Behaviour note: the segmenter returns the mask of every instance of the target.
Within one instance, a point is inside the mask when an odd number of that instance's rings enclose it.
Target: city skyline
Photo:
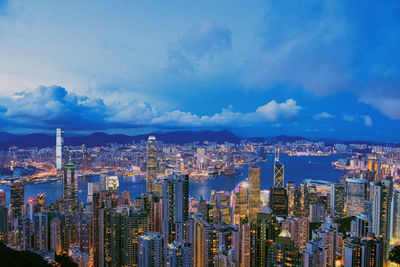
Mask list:
[[[0,131],[18,133],[49,132],[58,127],[79,134],[100,131],[112,133],[136,134],[175,130],[229,130],[241,136],[270,136],[283,135],[354,140],[398,141],[400,111],[398,47],[400,33],[399,4],[389,1],[382,3],[355,1],[344,3],[325,1],[301,1],[295,4],[288,1],[255,1],[233,4],[226,1],[182,4],[174,1],[137,3],[122,2],[118,4],[103,2],[81,4],[73,1],[54,3],[1,0],[0,5],[0,58]]]

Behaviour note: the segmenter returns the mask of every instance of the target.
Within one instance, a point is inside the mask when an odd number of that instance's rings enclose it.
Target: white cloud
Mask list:
[[[222,110],[222,111],[211,116],[199,116],[188,112],[184,112],[177,110],[165,113],[160,116],[153,118],[152,123],[156,125],[165,124],[192,127],[205,127],[228,126],[236,127],[251,126],[258,123],[271,122],[277,122],[282,120],[289,121],[295,120],[298,116],[298,114],[302,107],[298,105],[294,99],[289,99],[285,102],[279,103],[273,100],[266,104],[257,108],[255,112],[244,113],[238,112],[234,112],[231,107]]]
[[[381,111],[381,113],[388,116],[389,118],[394,119],[400,119],[400,99],[395,97],[390,97],[378,96],[374,95],[374,96],[363,97],[361,100],[362,103],[368,104],[377,109]]]
[[[342,117],[344,121],[350,122],[354,122],[355,120],[355,116],[353,115],[343,114]]]
[[[314,118],[319,120],[320,119],[328,119],[335,118],[335,116],[327,112],[322,112],[313,116]]]
[[[371,126],[373,125],[371,117],[369,115],[365,115],[364,117],[363,115],[364,120],[364,124],[367,126]]]

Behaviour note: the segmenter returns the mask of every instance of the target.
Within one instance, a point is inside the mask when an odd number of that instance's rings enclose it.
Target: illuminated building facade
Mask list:
[[[63,134],[64,136],[64,132],[62,129],[58,128],[56,130],[56,169],[59,171],[63,169],[63,153],[64,139]]]
[[[139,249],[138,256],[139,254],[138,261],[138,267],[148,267],[150,266],[155,267],[159,267],[163,266],[164,240],[163,236],[159,233],[155,232],[150,232],[138,237],[138,243]]]
[[[146,181],[147,191],[151,192],[153,191],[152,186],[152,184],[156,181],[157,177],[157,144],[155,136],[149,136],[147,142],[147,164]]]
[[[354,178],[347,178],[346,181],[346,204],[347,216],[355,216],[358,214],[362,213],[364,209],[364,203],[366,199],[367,193],[367,180]]]
[[[249,208],[249,222],[251,222],[257,218],[257,215],[260,210],[260,168],[249,168],[249,190],[248,198]]]
[[[73,163],[69,163],[65,166],[64,171],[64,181],[63,179],[64,185],[64,192],[63,199],[64,197],[65,210],[70,212],[75,215],[78,214],[79,210],[78,195],[78,178],[75,173],[75,166]]]

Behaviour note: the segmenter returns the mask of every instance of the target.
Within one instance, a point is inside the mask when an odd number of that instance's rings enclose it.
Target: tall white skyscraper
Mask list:
[[[63,164],[63,150],[64,140],[63,136],[64,132],[59,128],[57,128],[56,131],[56,169],[58,170],[62,170]]]

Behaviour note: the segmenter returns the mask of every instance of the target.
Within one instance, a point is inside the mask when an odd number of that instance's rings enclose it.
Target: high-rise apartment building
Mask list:
[[[139,254],[138,261],[138,267],[148,267],[150,266],[155,267],[159,267],[163,266],[164,241],[163,237],[160,233],[154,232],[150,232],[138,237],[138,243],[139,249],[138,256]]]
[[[163,187],[163,233],[165,240],[166,245],[171,243],[175,240],[180,241],[185,239],[185,225],[188,220],[189,198],[189,177],[186,175],[171,175],[164,180]]]

